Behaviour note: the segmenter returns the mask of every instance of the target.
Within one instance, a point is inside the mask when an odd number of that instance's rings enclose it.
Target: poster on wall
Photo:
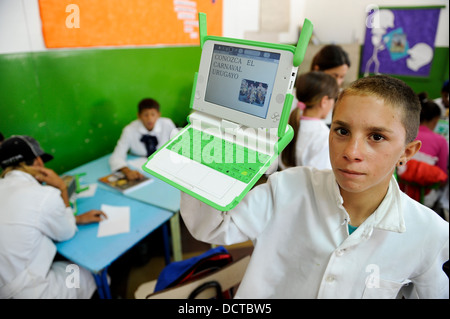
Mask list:
[[[222,36],[222,0],[168,0],[160,1],[138,0],[39,0],[39,5],[44,41],[47,48],[65,48],[103,46],[176,45],[199,45],[198,26],[198,12],[203,12],[207,14],[208,26],[208,34]]]
[[[361,67],[360,72],[366,76],[371,73],[376,74],[387,74],[409,76],[417,76],[426,77],[429,75],[434,53],[434,47],[440,11],[441,7],[406,7],[404,8],[375,8],[367,15],[365,38],[361,61]]]

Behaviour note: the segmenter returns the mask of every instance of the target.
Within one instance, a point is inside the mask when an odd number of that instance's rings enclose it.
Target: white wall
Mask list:
[[[224,0],[223,36],[248,39],[267,40],[284,43],[297,43],[298,29],[306,18],[310,19],[314,25],[314,33],[321,43],[363,43],[365,27],[366,7],[375,2],[370,0]],[[39,11],[38,0],[0,0],[0,53],[8,53],[46,50],[43,39]],[[428,5],[443,5],[447,7],[441,11],[436,40],[436,46],[449,47],[449,0],[410,0],[406,1],[384,0],[378,0],[376,5],[385,6],[405,5],[409,6]],[[280,26],[265,25],[261,27],[261,21],[272,21],[278,18],[273,16],[278,11],[269,10],[268,2],[289,6],[287,17],[280,9],[278,19],[289,19],[286,30],[275,30],[270,33],[271,27],[276,28]]]
[[[5,53],[36,51],[46,50],[42,34],[42,27],[39,13],[38,0],[0,0],[0,54]]]
[[[449,0],[410,0],[406,1],[392,0],[290,0],[289,29],[278,34],[278,42],[287,43],[296,43],[298,39],[298,30],[306,17],[313,23],[315,35],[321,43],[364,43],[366,9],[369,5],[388,6],[421,6],[442,5],[446,6],[441,10],[435,45],[441,47],[449,47]],[[224,35],[232,37],[261,40],[254,32],[263,29],[267,31],[267,27],[261,28],[258,22],[262,20],[258,15],[274,14],[271,12],[259,12],[253,8],[260,6],[263,1],[276,1],[280,4],[280,0],[224,0],[224,12],[227,8],[224,17]],[[287,19],[284,15],[278,19]]]

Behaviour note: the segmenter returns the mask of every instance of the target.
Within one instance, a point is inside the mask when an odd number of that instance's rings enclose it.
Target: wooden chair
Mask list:
[[[159,291],[155,293],[154,290],[156,284],[156,280],[144,283],[139,286],[135,292],[135,299],[189,299],[190,297],[200,299],[209,299],[217,297],[217,287],[220,287],[221,292],[229,291],[232,288],[238,286],[242,279],[250,259],[250,256],[246,256],[210,274],[193,281],[170,288]],[[202,287],[200,292],[194,296],[191,295],[200,287]]]

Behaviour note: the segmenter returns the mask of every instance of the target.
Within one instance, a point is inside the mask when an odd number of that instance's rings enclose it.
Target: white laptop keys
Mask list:
[[[144,166],[143,170],[219,210],[226,211],[235,207],[269,167],[293,137],[293,130],[287,123],[293,99],[292,91],[296,77],[298,67],[302,61],[312,32],[312,23],[305,19],[297,47],[285,45],[235,39],[206,35],[206,14],[199,13],[200,41],[202,48],[199,70],[195,75],[191,99],[192,112],[188,117],[189,124],[157,151],[151,155]]]

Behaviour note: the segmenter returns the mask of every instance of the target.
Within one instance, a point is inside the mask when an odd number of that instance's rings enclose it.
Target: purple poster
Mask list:
[[[434,46],[439,16],[440,12],[440,8],[407,8],[403,9],[395,8],[384,8],[375,10],[369,13],[366,22],[366,27],[365,40],[362,54],[361,67],[360,72],[366,76],[370,73],[375,73],[412,76],[428,76],[430,71],[434,53]]]

